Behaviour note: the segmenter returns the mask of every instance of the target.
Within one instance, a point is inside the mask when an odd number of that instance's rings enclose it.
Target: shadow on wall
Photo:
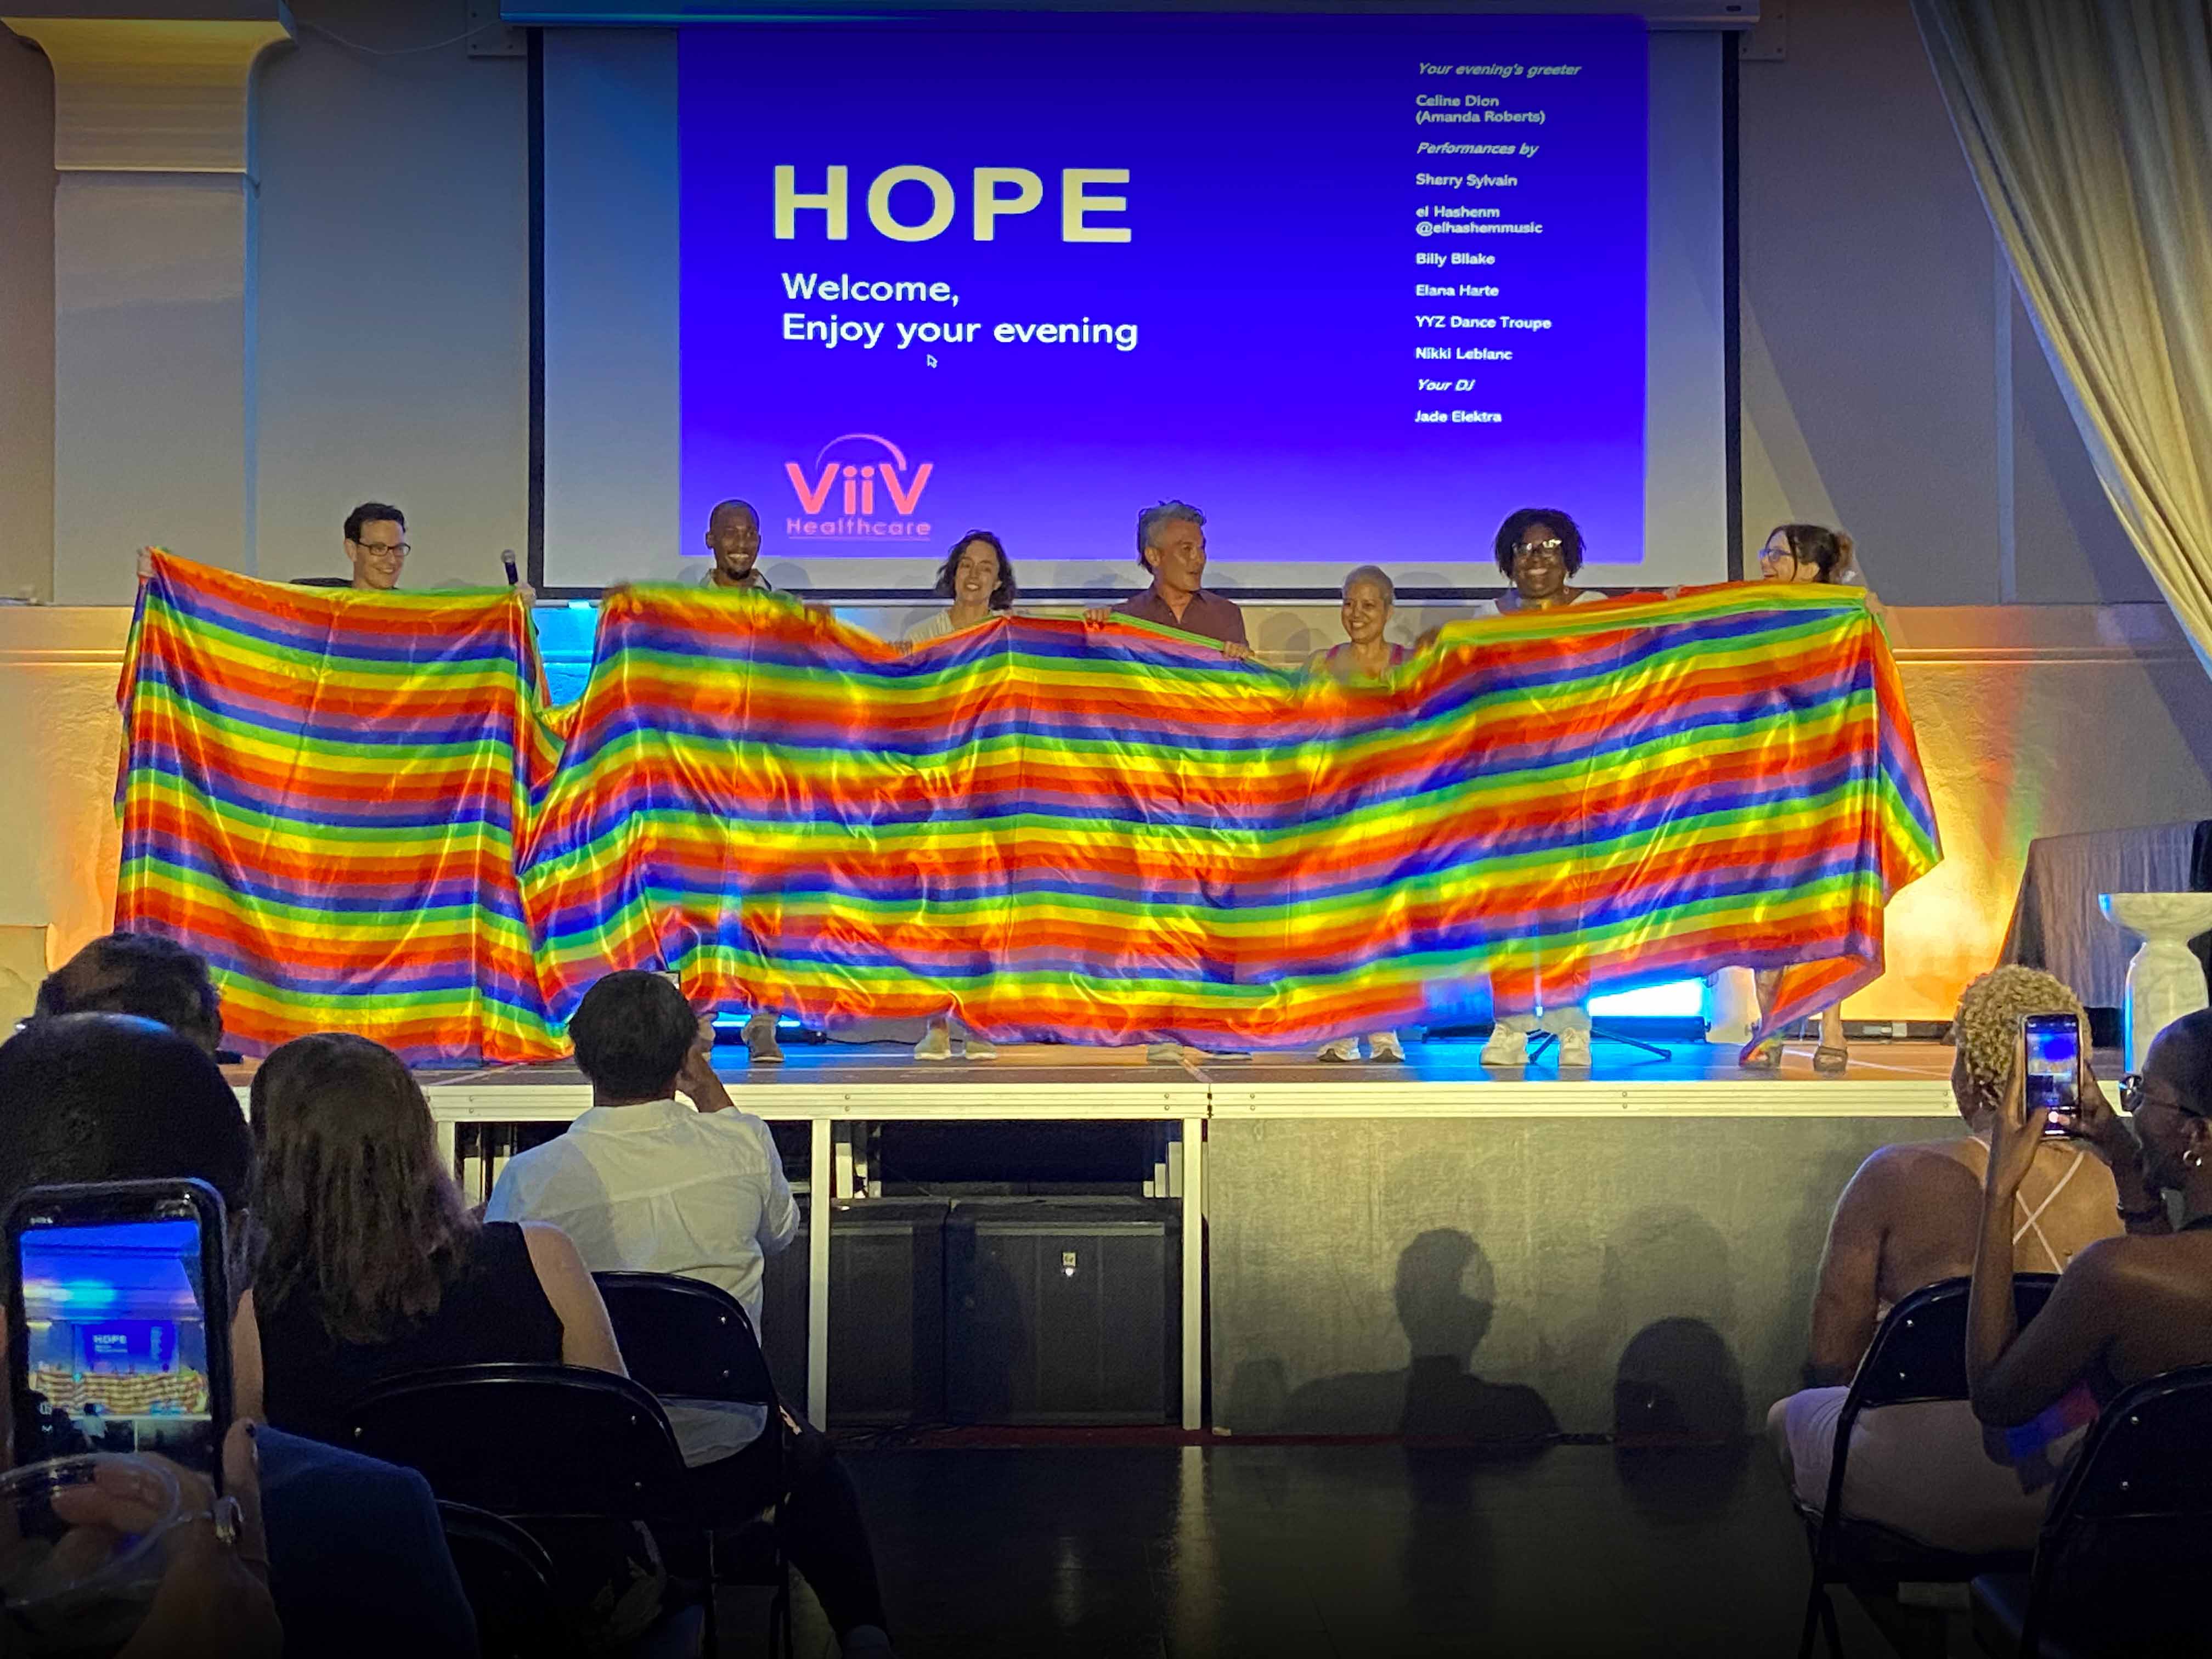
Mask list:
[[[1270,1358],[1240,1364],[1231,1385],[1226,1419],[1237,1432],[1296,1434],[1401,1434],[1413,1438],[1451,1440],[1507,1453],[1537,1449],[1559,1430],[1552,1409],[1537,1391],[1523,1385],[1487,1382],[1472,1370],[1472,1358],[1491,1328],[1495,1309],[1495,1273],[1486,1255],[1470,1235],[1454,1228],[1420,1234],[1400,1254],[1393,1291],[1396,1316],[1409,1342],[1409,1364],[1401,1370],[1323,1377],[1288,1391],[1280,1360]]]
[[[1660,1206],[1628,1217],[1607,1250],[1607,1287],[1612,1305],[1629,1311],[1667,1305],[1688,1310],[1651,1321],[1628,1340],[1614,1368],[1613,1416],[1616,1470],[1632,1504],[1655,1519],[1688,1520],[1721,1511],[1732,1503],[1750,1467],[1755,1443],[1747,1434],[1747,1402],[1741,1364],[1715,1322],[1733,1322],[1734,1293],[1727,1240],[1701,1215],[1681,1206]]]

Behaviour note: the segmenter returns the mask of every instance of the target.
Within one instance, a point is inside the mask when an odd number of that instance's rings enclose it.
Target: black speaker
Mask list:
[[[1171,1420],[1179,1407],[1181,1231],[1180,1202],[1166,1199],[963,1199],[954,1203],[945,1229],[947,1402],[953,1422],[1066,1425],[1152,1424]]]
[[[831,1230],[829,1418],[834,1425],[944,1422],[946,1412],[943,1237],[948,1206],[941,1200],[855,1200],[837,1204]],[[763,1282],[763,1342],[772,1375],[787,1401],[801,1409],[807,1397],[806,1329],[808,1314],[811,1200],[802,1200],[800,1231],[784,1251],[767,1260]]]

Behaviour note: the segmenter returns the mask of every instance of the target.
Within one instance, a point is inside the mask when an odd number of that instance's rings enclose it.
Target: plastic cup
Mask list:
[[[96,1454],[49,1460],[0,1475],[0,1654],[27,1659],[105,1659],[129,1643],[152,1604],[165,1565],[162,1535],[183,1519],[181,1488],[174,1473],[156,1460],[136,1455]]]

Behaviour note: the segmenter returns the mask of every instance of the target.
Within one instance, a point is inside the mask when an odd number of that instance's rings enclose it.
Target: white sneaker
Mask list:
[[[1592,1063],[1591,1036],[1588,1029],[1566,1030],[1558,1033],[1559,1056],[1558,1064],[1561,1069],[1589,1069]]]
[[[1480,1060],[1486,1066],[1525,1066],[1528,1060],[1528,1029],[1523,1025],[1502,1019],[1498,1021],[1480,1053]]]
[[[944,1024],[932,1024],[927,1029],[924,1037],[914,1047],[913,1058],[923,1061],[943,1061],[951,1059],[951,1051],[949,1030]]]
[[[1396,1032],[1381,1032],[1371,1035],[1369,1039],[1370,1061],[1381,1063],[1404,1063],[1406,1056]]]
[[[995,1060],[998,1054],[995,1046],[988,1041],[971,1035],[964,1039],[963,1048],[965,1058],[970,1061],[988,1061]]]
[[[1337,1062],[1356,1062],[1359,1058],[1357,1038],[1346,1037],[1334,1041],[1322,1047],[1316,1056],[1318,1060]]]

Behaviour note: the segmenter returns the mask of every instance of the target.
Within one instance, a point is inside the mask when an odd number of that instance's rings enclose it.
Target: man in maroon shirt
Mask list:
[[[1203,513],[1181,501],[1167,501],[1139,511],[1136,533],[1139,561],[1154,577],[1151,588],[1111,608],[1095,607],[1084,613],[1088,626],[1103,626],[1115,614],[1176,628],[1218,641],[1224,657],[1249,660],[1252,655],[1241,610],[1232,602],[1206,592],[1200,586],[1206,559]],[[1148,1058],[1154,1062],[1176,1063],[1182,1058],[1182,1047],[1174,1043],[1148,1044]],[[1210,1050],[1206,1057],[1216,1060],[1248,1059],[1244,1050]]]
[[[1252,656],[1241,611],[1233,602],[1205,591],[1200,586],[1206,560],[1203,513],[1179,501],[1168,501],[1139,511],[1137,530],[1139,560],[1153,576],[1151,588],[1111,608],[1097,607],[1085,611],[1085,623],[1101,627],[1115,613],[1177,629],[1218,641],[1224,656],[1243,660]]]

